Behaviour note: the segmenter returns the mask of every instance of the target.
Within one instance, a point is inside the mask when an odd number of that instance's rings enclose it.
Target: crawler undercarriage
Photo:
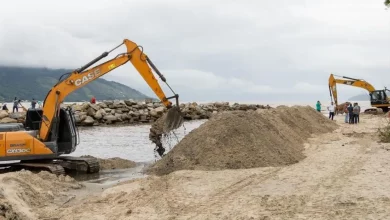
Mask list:
[[[95,173],[99,172],[100,168],[98,160],[94,158],[85,158],[66,156],[62,156],[52,159],[32,160],[28,161],[28,160],[12,163],[8,163],[0,164],[0,173],[4,173],[9,172],[22,170],[22,169],[34,171],[47,171],[58,175],[62,175],[73,172],[80,173]]]

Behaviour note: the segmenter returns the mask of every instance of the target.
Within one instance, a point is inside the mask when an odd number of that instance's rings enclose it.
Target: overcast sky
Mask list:
[[[21,0],[2,2],[0,17],[0,64],[7,65],[42,66],[53,68],[77,68],[119,44],[126,38],[142,46],[145,52],[165,76],[170,84],[184,101],[213,101],[217,100],[236,101],[283,102],[329,100],[329,94],[327,82],[330,73],[365,79],[379,89],[390,85],[390,10],[385,10],[382,0],[245,0],[238,1],[226,0],[163,0],[118,0],[114,1],[104,0],[84,1]],[[151,96],[155,95],[130,63],[107,74],[104,78],[120,82]],[[339,92],[342,100],[354,95],[365,93],[363,89],[339,85]],[[112,53],[108,59],[125,50],[123,48]]]

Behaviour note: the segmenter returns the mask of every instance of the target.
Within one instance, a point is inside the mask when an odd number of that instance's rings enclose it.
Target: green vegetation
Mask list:
[[[390,143],[390,122],[388,122],[388,123],[385,127],[381,128],[378,129],[378,133],[380,141],[380,142],[385,143]]]
[[[390,0],[385,0],[384,4],[388,7],[390,7]]]
[[[38,100],[44,100],[49,91],[58,81],[59,77],[65,73],[71,72],[71,70],[61,69],[36,68],[20,67],[14,67],[0,66],[0,101],[9,101],[13,100],[15,96],[23,100],[30,100],[34,98]],[[69,95],[65,100],[73,102],[90,100],[91,96],[95,96],[97,100],[129,99],[142,100],[148,97],[138,91],[117,82],[109,81],[99,78]]]

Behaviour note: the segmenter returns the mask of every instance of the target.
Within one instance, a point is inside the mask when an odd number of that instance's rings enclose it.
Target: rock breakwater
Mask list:
[[[115,124],[131,124],[152,123],[162,116],[168,109],[160,103],[147,103],[128,100],[116,100],[114,101],[106,101],[95,104],[88,103],[65,105],[62,106],[70,106],[75,113],[76,125],[79,126],[91,126]],[[217,102],[205,104],[194,103],[184,103],[180,105],[180,108],[183,113],[185,120],[190,120],[209,119],[214,113],[229,111],[254,111],[258,109],[267,109],[272,108],[268,105],[248,104],[241,104],[237,103],[231,104],[227,102]],[[24,123],[26,112],[10,113],[4,111],[0,111],[0,123]]]
[[[127,124],[150,123],[154,122],[166,112],[167,112],[167,108],[160,103],[144,103],[124,100],[126,101],[107,101],[96,104],[85,103],[71,106],[75,113],[76,121],[77,125],[84,126],[88,126],[104,124]],[[183,113],[185,120],[209,119],[212,115],[214,113],[225,111],[234,111],[238,110],[245,111],[254,111],[258,109],[263,109],[272,108],[269,106],[248,104],[240,104],[236,103],[231,105],[227,102],[220,102],[205,104],[200,104],[193,102],[195,103],[189,103],[181,104],[180,108]]]

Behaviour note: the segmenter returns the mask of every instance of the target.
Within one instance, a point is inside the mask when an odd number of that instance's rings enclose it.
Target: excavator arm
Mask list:
[[[71,73],[63,74],[67,77],[63,79],[61,77],[58,83],[50,90],[45,99],[43,107],[43,113],[42,120],[39,132],[39,138],[44,141],[48,141],[49,133],[57,134],[56,126],[55,126],[59,118],[60,105],[69,94],[126,63],[130,61],[157,96],[167,108],[171,108],[172,104],[169,99],[175,98],[177,106],[179,105],[178,100],[178,94],[176,94],[166,82],[165,78],[154,65],[148,57],[142,52],[142,47],[127,39],[125,39],[122,44],[119,45],[110,51],[104,53],[87,64]],[[127,48],[127,52],[118,55],[114,58],[93,68],[87,69],[89,67],[100,60],[105,57],[111,52],[124,44]],[[167,84],[169,88],[175,95],[167,98],[154,75],[152,69],[157,73],[163,82]]]
[[[330,74],[329,81],[329,88],[331,99],[335,104],[337,107],[338,103],[337,90],[336,84],[341,84],[348,85],[365,89],[370,93],[376,90],[375,89],[370,83],[360,79],[349,78],[351,77],[339,76],[343,79],[336,79],[333,74]]]

